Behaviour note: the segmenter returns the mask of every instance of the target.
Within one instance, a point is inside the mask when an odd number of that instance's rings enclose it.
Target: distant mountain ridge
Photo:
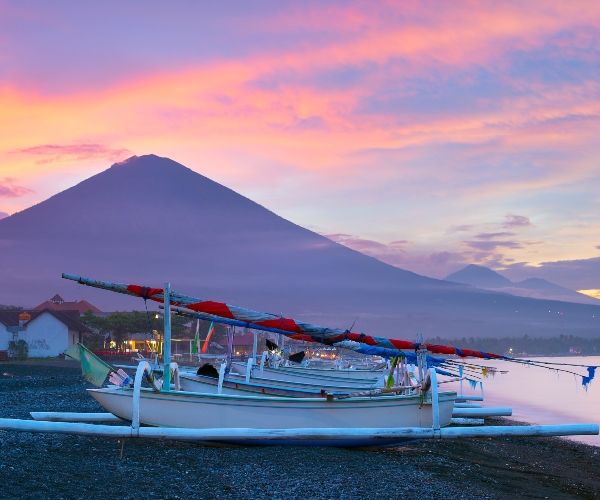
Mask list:
[[[465,284],[488,290],[509,293],[514,295],[541,299],[556,300],[596,305],[600,305],[599,300],[539,278],[529,278],[520,282],[513,282],[500,274],[484,266],[471,264],[456,272],[449,275],[444,279],[447,281]]]
[[[59,278],[65,272],[102,280],[158,286],[169,280],[174,290],[187,294],[287,316],[323,326],[349,328],[358,315],[355,330],[389,337],[413,339],[418,332],[427,336],[482,336],[531,335],[552,336],[568,330],[574,335],[597,336],[600,307],[529,299],[477,289],[466,285],[428,278],[387,264],[336,243],[283,218],[243,196],[167,158],[147,154],[124,161],[40,203],[0,221],[0,302],[32,307],[57,293],[73,300],[87,300],[105,311],[145,308],[141,300],[78,285]],[[560,318],[550,317],[547,310],[566,311]]]

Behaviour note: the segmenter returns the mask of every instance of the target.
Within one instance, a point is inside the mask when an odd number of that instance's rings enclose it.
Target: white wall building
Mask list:
[[[20,321],[25,330],[15,332],[11,331],[20,324],[19,315],[24,311],[10,311],[0,310],[0,351],[7,350],[10,340],[25,340],[29,348],[29,357],[55,357],[62,353],[75,343],[81,342],[83,333],[92,331],[78,320],[79,312],[59,311],[47,309],[42,311],[26,311],[32,318],[27,322]]]

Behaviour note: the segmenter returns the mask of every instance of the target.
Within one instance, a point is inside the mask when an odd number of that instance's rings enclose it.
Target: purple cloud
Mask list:
[[[388,248],[399,251],[405,251],[406,246],[411,244],[413,242],[411,242],[407,240],[398,240],[392,242],[388,244]]]
[[[36,161],[35,164],[44,164],[56,162],[95,159],[107,159],[111,161],[118,161],[132,155],[131,151],[125,148],[113,148],[100,144],[79,144],[75,145],[42,145],[18,150],[13,152],[24,154],[43,156],[44,158]]]
[[[389,246],[372,240],[365,239],[351,235],[340,233],[336,234],[324,234],[324,236],[335,242],[364,253],[370,255],[374,252],[385,252],[389,250]]]
[[[471,248],[482,251],[490,252],[494,250],[498,247],[517,249],[523,248],[522,243],[515,241],[463,241],[463,244]]]
[[[477,235],[474,236],[475,238],[483,240],[491,240],[495,238],[506,237],[515,235],[515,233],[509,232],[499,232],[495,233],[481,233]]]
[[[445,251],[436,252],[429,255],[428,259],[438,267],[444,266],[450,263],[454,258],[455,260],[455,255],[449,252]]]
[[[336,242],[399,268],[406,269],[425,276],[440,278],[449,274],[449,269],[456,270],[472,262],[472,255],[466,253],[453,253],[444,251],[429,253],[416,250],[410,252],[406,249],[415,243],[408,240],[397,240],[387,244],[361,238],[357,236],[345,234],[330,234],[325,236]]]
[[[511,214],[510,213],[505,216],[505,221],[503,225],[504,228],[523,227],[531,227],[533,226],[530,221],[528,217],[524,216]]]
[[[9,215],[8,213],[0,211],[0,219],[2,219],[8,217]]]
[[[21,186],[15,184],[15,179],[6,177],[0,182],[0,197],[15,198],[21,197],[34,192],[32,189]]]

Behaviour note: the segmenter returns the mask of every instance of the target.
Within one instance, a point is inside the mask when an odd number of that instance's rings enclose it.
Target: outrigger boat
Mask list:
[[[514,426],[448,427],[455,412],[456,391],[439,391],[438,375],[451,376],[457,365],[451,360],[431,357],[428,353],[441,353],[518,362],[514,359],[491,353],[377,337],[320,327],[281,317],[171,292],[169,283],[163,289],[98,281],[63,273],[64,278],[83,284],[164,303],[164,377],[159,381],[146,360],[139,363],[133,383],[123,371],[115,372],[106,364],[113,386],[88,391],[110,414],[36,414],[37,421],[0,419],[0,429],[36,432],[51,432],[103,436],[159,438],[230,444],[279,444],[353,446],[388,445],[423,438],[437,439],[466,437],[571,435],[578,434],[599,434],[598,424],[583,424],[548,426]],[[283,334],[294,339],[342,347],[363,354],[374,354],[387,358],[417,361],[419,386],[400,384],[394,394],[379,394],[299,398],[271,396],[239,396],[181,391],[178,365],[170,362],[170,329],[172,305],[175,311],[203,319]],[[85,421],[119,420],[130,422],[130,426],[111,426],[79,423]],[[84,373],[95,362],[82,346],[78,346]],[[104,381],[89,375],[88,379],[100,387]],[[143,381],[148,382],[153,388],[141,388]],[[593,373],[590,368],[587,382],[592,379]],[[413,355],[403,349],[417,352]],[[219,384],[225,378],[219,375]]]

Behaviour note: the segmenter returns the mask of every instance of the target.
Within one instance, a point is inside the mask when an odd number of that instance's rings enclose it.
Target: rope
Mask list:
[[[148,323],[149,327],[149,331],[150,335],[153,335],[153,331],[151,323],[151,321],[149,313],[147,306],[147,300],[148,299],[144,298],[145,309],[146,309]]]

